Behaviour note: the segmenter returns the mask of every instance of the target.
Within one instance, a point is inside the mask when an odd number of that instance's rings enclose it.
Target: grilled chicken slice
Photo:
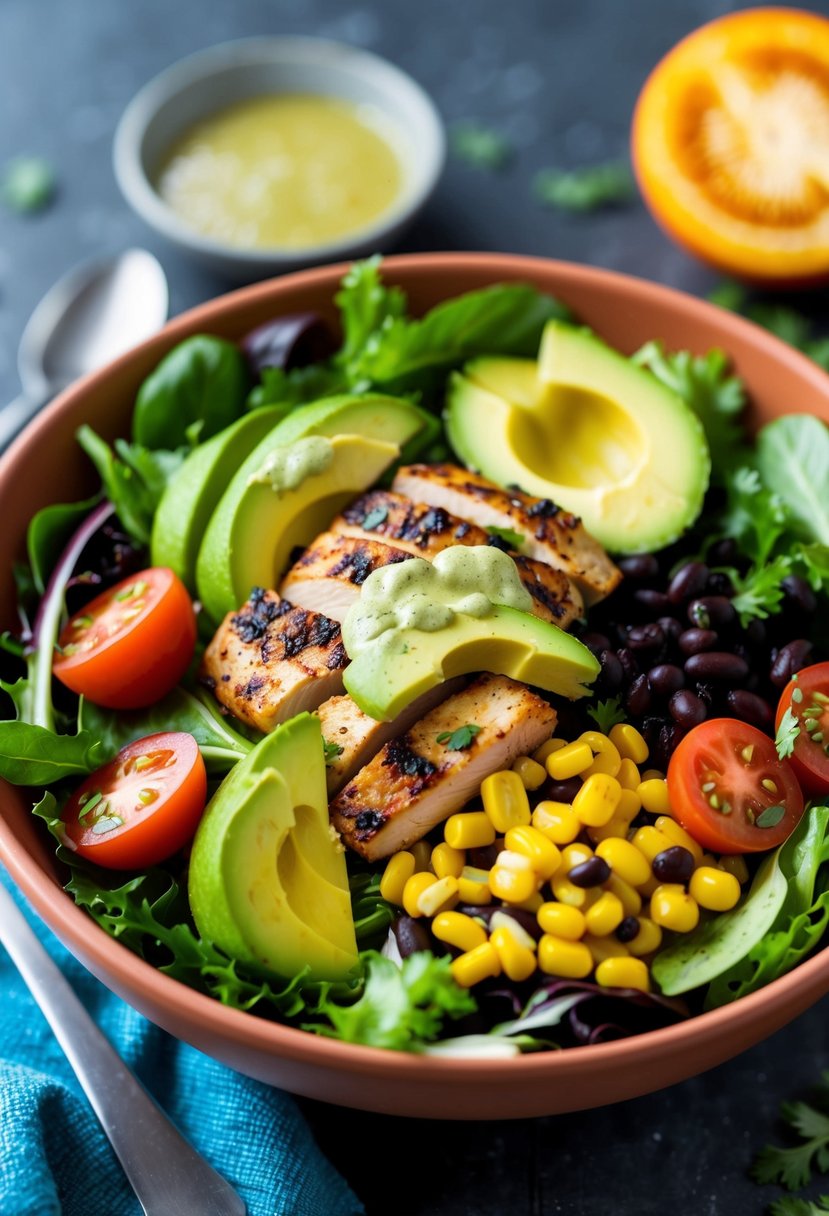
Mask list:
[[[489,545],[494,537],[483,528],[451,514],[443,508],[412,501],[402,495],[379,489],[367,492],[347,507],[331,524],[331,531],[361,539],[373,538],[415,555],[431,559],[444,549],[458,544],[470,546]]]
[[[330,805],[331,820],[347,845],[372,862],[409,846],[462,807],[477,794],[482,780],[491,773],[510,766],[518,756],[532,751],[554,732],[556,713],[545,701],[521,684],[502,676],[484,675],[428,713],[406,733],[390,741],[341,791]],[[481,729],[463,750],[450,750],[446,740],[438,743],[438,738],[470,723]]]
[[[425,465],[421,464],[402,467],[394,478],[393,491],[437,508],[442,507],[454,515],[473,519],[481,526],[509,529],[521,534],[524,539],[523,549],[528,556],[547,563],[567,574],[578,587],[588,605],[607,596],[621,580],[621,573],[598,543],[584,528],[580,519],[547,499],[537,499],[518,490],[505,490],[477,474],[450,464]]]
[[[260,731],[269,732],[282,722],[303,711],[313,710],[325,700],[344,691],[342,673],[348,661],[342,641],[339,624],[325,616],[294,606],[272,591],[255,588],[248,602],[236,613],[229,613],[206,649],[201,673],[212,688],[217,699],[237,718]]]
[[[378,722],[362,711],[348,695],[334,697],[323,703],[316,711],[321,723],[323,737],[329,753],[326,763],[326,773],[329,798],[333,796],[393,738],[403,734],[416,722],[440,702],[464,687],[467,679],[460,677],[446,682],[412,701],[398,717],[390,722]],[[341,750],[334,755],[336,746]]]
[[[281,594],[292,602],[312,611],[323,612],[333,620],[342,621],[349,609],[358,600],[362,584],[374,570],[409,560],[411,554],[371,539],[359,540],[326,532],[319,535],[288,572],[281,585]]]
[[[328,617],[342,622],[349,609],[359,598],[360,588],[370,573],[382,567],[408,560],[413,553],[377,541],[366,534],[361,538],[327,532],[319,536],[288,572],[281,585],[281,594],[289,601],[312,611],[324,611]],[[513,555],[521,580],[533,599],[533,614],[564,628],[584,613],[583,600],[576,587],[566,575],[541,562]],[[436,555],[432,552],[423,555],[428,559]]]

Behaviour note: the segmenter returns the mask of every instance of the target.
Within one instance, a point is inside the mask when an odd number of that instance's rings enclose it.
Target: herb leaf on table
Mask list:
[[[778,1183],[790,1190],[801,1189],[810,1183],[814,1170],[823,1173],[829,1172],[829,1072],[823,1072],[811,1103],[801,1101],[782,1104],[780,1114],[784,1121],[801,1142],[791,1147],[768,1145],[757,1155],[751,1170],[752,1177],[761,1184]]]
[[[815,1201],[788,1196],[784,1196],[772,1203],[769,1207],[769,1216],[825,1216],[829,1211],[829,1196],[822,1196]]]
[[[450,131],[450,148],[455,157],[477,168],[492,171],[498,171],[506,167],[513,154],[513,150],[509,140],[501,133],[493,128],[472,120],[466,120],[454,124]]]
[[[565,170],[554,168],[543,169],[534,178],[533,189],[538,200],[543,204],[559,210],[583,213],[596,211],[606,207],[624,205],[634,200],[637,194],[635,181],[629,167],[617,161]]]

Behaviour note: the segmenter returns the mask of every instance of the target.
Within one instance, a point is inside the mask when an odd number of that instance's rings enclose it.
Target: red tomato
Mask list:
[[[145,737],[125,746],[111,762],[89,776],[72,796],[61,814],[67,835],[78,854],[103,867],[115,869],[142,869],[156,864],[178,851],[192,838],[204,810],[207,788],[205,767],[197,743],[191,735],[181,732],[168,732]]]
[[[712,719],[694,728],[681,740],[670,761],[667,778],[671,806],[676,819],[704,848],[727,854],[758,852],[776,847],[790,835],[804,812],[804,797],[790,764],[779,759],[773,741],[754,727],[735,719]]]
[[[61,634],[53,665],[54,675],[73,691],[102,706],[119,709],[142,708],[160,699],[176,685],[192,659],[196,638],[196,625],[192,602],[181,580],[169,568],[147,568],[97,597],[71,618]]]
[[[797,723],[798,732],[794,741],[794,750],[789,759],[795,773],[804,789],[816,796],[824,795],[829,789],[829,661],[802,669],[785,688],[781,696],[776,715],[776,728],[779,729],[787,710],[791,711]]]

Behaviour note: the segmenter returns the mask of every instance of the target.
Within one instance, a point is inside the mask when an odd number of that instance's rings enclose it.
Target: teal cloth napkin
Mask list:
[[[249,1216],[357,1216],[365,1210],[319,1150],[301,1113],[290,1096],[232,1071],[158,1029],[100,984],[63,948],[14,891],[19,905],[101,1029],[194,1147],[235,1186],[248,1205]],[[97,1121],[48,1026],[4,950],[0,946],[0,1216],[140,1216],[141,1210]],[[15,891],[4,871],[1,879]]]

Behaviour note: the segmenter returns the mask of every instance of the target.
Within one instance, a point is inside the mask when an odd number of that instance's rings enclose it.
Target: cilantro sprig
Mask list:
[[[459,751],[468,749],[477,735],[481,732],[482,728],[478,725],[470,723],[457,728],[453,731],[446,731],[439,733],[436,737],[437,743],[444,743],[448,750]]]
[[[768,1145],[757,1155],[751,1171],[752,1177],[760,1184],[778,1183],[791,1191],[802,1189],[810,1182],[815,1171],[822,1173],[829,1172],[829,1071],[823,1071],[811,1103],[800,1101],[783,1103],[780,1110],[781,1118],[801,1141],[790,1148]],[[785,1215],[799,1210],[790,1206],[777,1209]]]
[[[588,708],[587,713],[596,723],[599,730],[606,735],[616,725],[627,721],[627,716],[622,709],[619,698],[613,697],[600,702]]]

